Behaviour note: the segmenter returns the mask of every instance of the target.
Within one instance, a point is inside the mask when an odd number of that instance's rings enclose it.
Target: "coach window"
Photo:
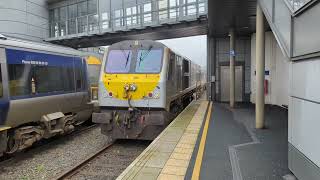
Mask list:
[[[16,96],[31,95],[31,65],[17,64],[8,64],[9,84],[10,95],[12,96]]]
[[[175,54],[171,53],[173,54],[170,54],[170,59],[168,65],[169,66],[168,69],[168,78],[166,79],[171,80],[173,80],[173,71],[175,64]]]
[[[37,93],[44,93],[59,92],[64,91],[64,86],[63,82],[66,80],[65,77],[62,77],[62,67],[58,67],[52,66],[53,67],[45,66],[36,66],[34,71],[36,83],[36,89]],[[63,81],[61,80],[64,79]]]
[[[84,85],[85,87],[84,80],[84,73],[82,69],[83,68],[77,67],[75,68],[76,84],[76,89],[77,91],[81,91],[84,90]]]

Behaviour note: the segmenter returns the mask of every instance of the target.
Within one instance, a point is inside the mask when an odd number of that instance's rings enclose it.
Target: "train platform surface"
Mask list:
[[[256,130],[254,127],[255,118],[254,105],[242,104],[233,109],[229,108],[227,104],[222,104],[199,100],[191,103],[148,147],[118,178],[119,180],[136,179],[142,180],[145,179],[171,179],[169,180],[179,179],[238,180],[256,179],[263,180],[279,180],[289,176],[290,172],[288,168],[287,121],[287,111],[282,108],[274,106],[266,106],[266,128],[261,130]]]

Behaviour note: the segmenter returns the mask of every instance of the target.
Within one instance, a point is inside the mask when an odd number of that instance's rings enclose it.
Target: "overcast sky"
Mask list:
[[[201,36],[196,36],[183,38],[164,40],[159,40],[166,45],[176,51],[180,54],[185,56],[194,62],[195,62],[204,67],[206,66],[207,54],[207,37],[208,36],[205,35]]]

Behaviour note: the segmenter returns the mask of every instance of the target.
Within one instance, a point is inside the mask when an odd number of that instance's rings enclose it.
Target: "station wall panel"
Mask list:
[[[291,73],[292,79],[290,95],[296,97],[303,99],[320,103],[320,98],[319,94],[320,90],[320,83],[319,79],[320,75],[320,58],[316,59],[298,62],[293,63],[292,66],[292,71]]]
[[[272,32],[266,32],[265,38],[265,79],[268,81],[267,94],[265,97],[265,103],[270,104],[282,106],[283,105],[288,105],[289,95],[289,80],[290,62],[288,58],[284,56]],[[251,60],[252,58],[251,67],[251,95],[250,99],[252,103],[255,103],[256,89],[256,77],[255,73],[256,69],[256,38],[254,33],[251,39]]]
[[[289,119],[288,141],[296,148],[305,155],[305,156],[319,167],[320,167],[320,144],[318,140],[319,135],[320,119],[319,120],[320,114],[320,104],[315,103],[292,97],[290,98]]]

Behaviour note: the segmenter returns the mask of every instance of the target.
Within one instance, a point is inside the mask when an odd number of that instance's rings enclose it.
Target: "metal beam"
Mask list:
[[[233,108],[234,108],[235,102],[235,33],[234,29],[231,29],[229,34],[230,38],[230,71],[230,107]]]

